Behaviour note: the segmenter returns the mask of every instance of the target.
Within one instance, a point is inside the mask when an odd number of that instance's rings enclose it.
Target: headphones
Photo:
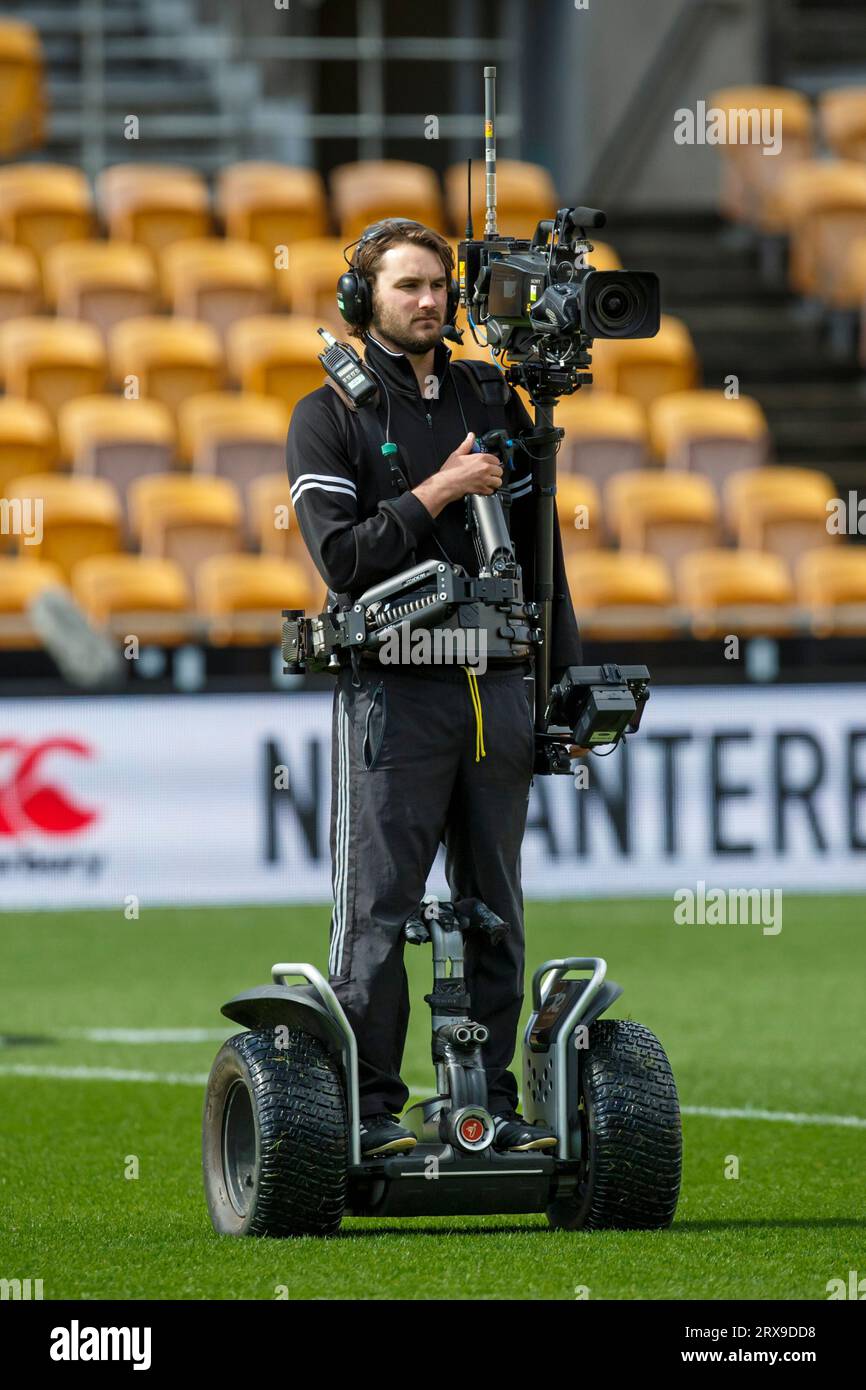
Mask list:
[[[372,318],[372,283],[356,269],[358,251],[355,251],[351,263],[345,255],[350,245],[359,247],[389,231],[396,225],[404,224],[411,227],[424,227],[422,223],[406,218],[386,218],[367,227],[357,241],[344,248],[344,257],[351,268],[339,277],[336,294],[338,307],[344,320],[351,326],[363,330],[369,326]],[[459,305],[459,288],[456,280],[452,278],[448,291],[445,318],[445,325],[453,325]]]

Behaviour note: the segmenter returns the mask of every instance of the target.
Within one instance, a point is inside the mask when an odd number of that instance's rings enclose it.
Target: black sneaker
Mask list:
[[[531,1124],[514,1110],[506,1113],[493,1115],[494,1131],[493,1148],[499,1152],[539,1150],[555,1147],[558,1142],[555,1132],[540,1123]]]
[[[385,1111],[374,1115],[361,1117],[360,1125],[361,1155],[399,1152],[411,1149],[417,1144],[416,1136],[409,1130],[397,1122],[392,1114]]]

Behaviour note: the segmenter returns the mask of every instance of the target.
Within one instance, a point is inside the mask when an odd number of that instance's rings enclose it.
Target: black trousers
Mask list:
[[[465,971],[474,1017],[491,1031],[484,1052],[490,1110],[495,1112],[517,1107],[517,1083],[507,1069],[513,1058],[524,987],[524,936],[520,854],[525,827],[533,764],[532,688],[529,665],[486,670],[471,683],[463,666],[402,667],[377,664],[360,666],[360,688],[354,685],[351,667],[341,670],[334,693],[331,828],[333,908],[330,931],[329,979],[356,1035],[359,1057],[361,1115],[403,1111],[410,1094],[400,1077],[410,1006],[404,960],[404,923],[421,901],[441,840],[446,848],[446,873],[452,900],[476,896],[510,925],[509,935],[496,947],[474,932],[464,938]]]

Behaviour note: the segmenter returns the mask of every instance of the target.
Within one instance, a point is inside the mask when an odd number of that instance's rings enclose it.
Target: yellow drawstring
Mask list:
[[[476,717],[476,751],[475,762],[479,761],[481,757],[486,757],[483,740],[483,714],[477,682],[477,676],[474,670],[465,666],[463,668],[469,682],[470,697],[473,703]]]

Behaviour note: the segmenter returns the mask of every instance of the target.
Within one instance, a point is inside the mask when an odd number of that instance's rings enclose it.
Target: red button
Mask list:
[[[472,1143],[476,1142],[482,1137],[483,1131],[483,1126],[480,1120],[471,1117],[464,1120],[461,1124],[461,1137],[467,1142]]]

